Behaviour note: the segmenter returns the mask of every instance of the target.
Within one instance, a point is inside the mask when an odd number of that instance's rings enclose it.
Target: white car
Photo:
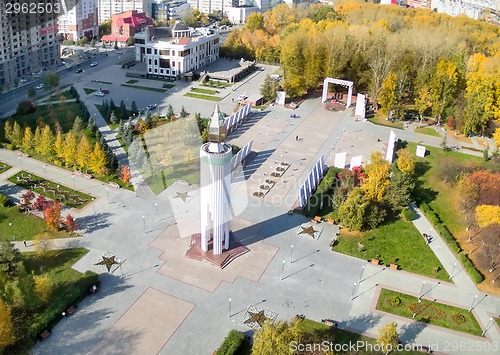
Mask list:
[[[238,100],[243,101],[241,100],[245,100],[249,97],[247,96],[243,94],[244,95],[240,95],[238,99]]]
[[[44,88],[44,84],[42,84],[44,83],[40,84],[36,86],[36,90],[40,90]]]
[[[151,104],[146,107],[148,108],[146,109],[151,110],[157,107],[157,104]]]
[[[92,62],[90,65],[90,67],[94,67],[97,66],[97,62]]]
[[[98,91],[94,94],[95,96],[104,97],[105,95],[103,92],[99,91]]]

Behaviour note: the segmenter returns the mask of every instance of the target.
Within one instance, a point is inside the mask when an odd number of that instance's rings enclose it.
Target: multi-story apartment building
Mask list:
[[[147,5],[151,0],[99,0],[98,9],[98,22],[101,23],[107,21],[112,18],[112,15],[118,14],[132,10],[136,10],[139,12],[144,12],[144,9],[148,7]]]
[[[175,0],[171,1],[165,0],[154,0],[150,5],[145,11],[148,16],[157,21],[162,21],[160,22],[167,23],[171,20],[180,20],[182,16],[188,14],[190,7],[186,0]]]
[[[35,17],[18,15],[14,16],[6,14],[3,7],[6,4],[0,4],[0,33],[1,37],[0,46],[0,84],[4,85],[8,83],[12,85],[15,81],[26,77],[33,73],[39,73],[44,70],[52,69],[60,65],[60,45],[58,33],[57,18],[54,14],[45,13],[39,14]]]
[[[431,4],[430,8],[435,9],[439,12],[448,14],[452,16],[456,16],[460,14],[464,14],[472,18],[477,19],[481,18],[484,9],[490,9],[497,12],[500,8],[500,0],[431,0]]]
[[[416,8],[425,8],[430,9],[431,7],[431,0],[407,0],[407,4],[409,7]]]
[[[70,9],[59,17],[59,32],[63,37],[64,39],[71,40],[76,40],[85,37],[91,39],[98,35],[98,0],[80,0],[75,3],[75,6]]]
[[[181,22],[177,22],[169,27],[158,27],[148,26],[142,32],[135,34],[136,61],[145,63],[147,75],[161,77],[177,77],[183,74],[200,68],[214,61],[219,58],[219,34],[196,36],[194,30]]]
[[[239,0],[187,0],[188,4],[193,8],[197,9],[203,13],[209,14],[215,11],[222,11],[225,16],[230,10],[230,8],[239,6]]]

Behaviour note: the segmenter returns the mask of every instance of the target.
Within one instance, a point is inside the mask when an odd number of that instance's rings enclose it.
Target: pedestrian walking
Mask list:
[[[25,247],[27,247],[27,242],[24,240],[23,242]]]

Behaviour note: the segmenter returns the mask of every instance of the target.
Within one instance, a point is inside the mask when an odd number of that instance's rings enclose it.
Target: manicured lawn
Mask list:
[[[500,318],[496,318],[495,320],[497,324],[498,327],[500,327]]]
[[[36,338],[43,330],[51,328],[62,319],[61,314],[72,305],[76,305],[87,294],[87,290],[99,280],[97,274],[89,271],[83,274],[70,267],[84,256],[89,250],[81,248],[75,249],[52,250],[37,254],[33,252],[22,253],[22,258],[27,272],[35,276],[43,275],[49,278],[53,287],[51,296],[46,304],[30,303],[30,310],[17,307],[13,313],[14,325],[17,341],[6,353],[18,354],[25,353],[36,343]]]
[[[404,123],[402,122],[398,122],[394,121],[394,122],[388,120],[387,121],[385,116],[379,114],[375,114],[375,116],[367,120],[375,124],[394,128],[399,129],[403,129],[404,127]]]
[[[97,89],[85,88],[82,89],[84,90],[86,94],[90,94],[97,91]]]
[[[465,309],[443,304],[422,298],[419,304],[417,297],[385,289],[382,289],[377,304],[376,309],[393,314],[412,319],[413,314],[416,313],[415,320],[434,325],[474,335],[481,336],[482,330],[477,321],[472,313]]]
[[[14,175],[7,180],[26,189],[31,189],[35,192],[43,195],[51,199],[60,201],[62,204],[79,209],[83,207],[93,199],[93,197],[49,180],[45,179],[25,171],[21,171]],[[18,178],[22,179],[26,181],[19,181]]]
[[[128,84],[134,84],[138,82],[138,80],[132,79],[125,82]]]
[[[213,96],[210,96],[193,93],[186,93],[184,96],[201,99],[212,101],[217,101],[217,102],[221,100],[221,98]]]
[[[170,89],[176,86],[173,84],[163,83],[162,87],[166,89]]]
[[[215,95],[219,92],[215,90],[204,89],[200,88],[195,88],[191,90],[191,92],[196,93],[211,95]]]
[[[333,247],[334,251],[360,258],[365,260],[374,259],[379,259],[383,265],[394,264],[399,265],[402,270],[443,280],[448,281],[449,276],[445,269],[432,251],[425,243],[424,239],[411,222],[407,222],[400,220],[388,222],[375,229],[364,232],[347,232],[345,228],[341,230],[341,234],[338,240],[338,244]]]
[[[155,88],[142,86],[125,84],[121,84],[121,86],[128,87],[132,88],[145,90],[159,92],[164,93],[169,90],[167,89],[159,88]]]
[[[203,86],[213,87],[224,88],[231,86],[231,84],[223,82],[215,81],[213,81],[209,80],[204,83]]]
[[[192,164],[183,164],[175,164],[165,169],[156,171],[153,176],[151,175],[141,169],[139,169],[147,183],[155,194],[159,194],[174,182],[178,180],[182,180],[186,181],[190,184],[198,184],[200,179],[199,174],[199,164],[194,163]]]
[[[114,83],[111,82],[101,81],[97,81],[97,83],[106,84],[110,85]]]
[[[12,120],[17,122],[21,127],[26,126],[30,126],[33,132],[37,126],[40,118],[46,124],[53,127],[54,121],[52,117],[56,117],[64,133],[72,129],[75,117],[79,111],[78,103],[72,102],[67,102],[65,103],[56,103],[47,105],[37,106],[35,112],[25,115],[16,114],[12,116]],[[3,138],[3,123],[1,127]]]
[[[0,174],[1,174],[10,169],[11,167],[11,166],[4,163],[1,163],[0,161]]]
[[[71,94],[69,90],[68,90],[61,92],[59,95],[55,94],[50,97],[49,101],[60,101],[62,96],[65,99],[72,99],[76,98],[72,95]]]
[[[26,240],[33,240],[36,235],[47,233],[54,238],[62,238],[69,237],[69,234],[63,231],[55,231],[47,230],[45,222],[43,219],[34,215],[28,215],[19,211],[17,206],[10,207],[2,206],[0,204],[0,239],[10,241],[15,240],[19,241]]]
[[[418,127],[415,129],[415,133],[425,134],[428,135],[438,137],[442,137],[436,131],[435,129],[428,127]]]
[[[376,340],[372,338],[332,327],[326,325],[306,318],[299,323],[299,327],[306,335],[307,342],[303,343],[320,343],[323,341],[331,342],[334,344],[354,344],[359,341],[367,344],[369,346],[363,347],[357,347],[358,351],[355,354],[384,354],[381,352],[376,352],[369,348],[370,344],[372,347],[376,344]],[[420,354],[418,351],[395,351],[390,354]],[[335,354],[352,354],[352,352],[346,351],[335,351]]]
[[[95,105],[97,109],[101,114],[101,115],[106,122],[110,128],[110,129],[115,130],[118,128],[119,124],[120,123],[111,123],[105,116],[102,110],[102,104],[95,104]]]

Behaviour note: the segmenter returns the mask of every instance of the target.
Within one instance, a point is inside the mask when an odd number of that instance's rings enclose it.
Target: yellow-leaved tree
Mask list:
[[[415,161],[414,156],[406,147],[405,149],[401,149],[397,151],[397,157],[398,155],[397,164],[398,169],[402,171],[404,173],[411,175],[413,175],[415,171]]]
[[[399,335],[397,332],[397,324],[394,322],[392,322],[387,324],[379,330],[379,336],[376,341],[382,348],[384,353],[388,353],[396,349],[399,342]]]
[[[257,355],[288,354],[292,354],[292,350],[290,346],[294,341],[300,344],[301,340],[301,332],[298,325],[299,319],[290,324],[286,322],[276,321],[272,323],[264,323],[261,328],[255,332],[253,340],[252,354]]]
[[[52,282],[48,276],[44,275],[38,275],[34,277],[34,279],[36,292],[38,297],[42,302],[47,303],[50,298],[52,294],[53,288]]]
[[[100,146],[98,142],[96,142],[93,150],[90,156],[90,158],[89,165],[91,170],[100,175],[105,175],[106,173],[106,168],[107,162],[106,155],[102,148]]]
[[[0,350],[3,350],[5,347],[14,343],[14,330],[11,318],[11,312],[6,306],[3,300],[0,298]]]
[[[387,186],[390,184],[389,179],[389,163],[383,159],[380,152],[373,152],[370,158],[370,163],[365,166],[364,170],[366,175],[365,182],[360,186],[365,193],[365,197],[370,201],[381,201],[384,195]]]
[[[480,205],[476,207],[476,219],[480,227],[484,228],[496,223],[500,225],[500,206],[494,205]]]

